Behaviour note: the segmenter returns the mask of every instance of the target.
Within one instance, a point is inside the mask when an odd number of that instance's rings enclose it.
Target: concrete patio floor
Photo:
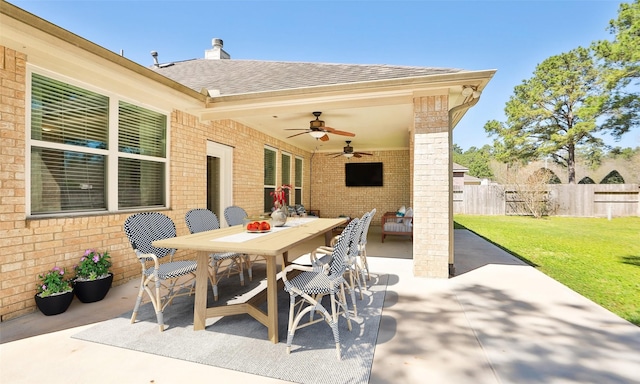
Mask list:
[[[370,268],[373,273],[386,273],[390,275],[369,383],[640,383],[640,328],[622,319],[468,231],[455,230],[455,257],[456,277],[444,280],[412,277],[411,242],[406,238],[390,236],[381,245],[379,228],[371,226],[368,248]],[[113,288],[100,304],[82,304],[76,300],[65,314],[47,317],[37,312],[0,324],[0,382],[5,383],[191,383],[220,382],[283,383],[278,380],[73,339],[69,337],[96,322],[114,317],[133,308],[138,280]]]

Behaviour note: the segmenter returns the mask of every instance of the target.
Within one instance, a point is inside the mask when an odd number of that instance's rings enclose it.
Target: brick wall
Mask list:
[[[86,249],[108,250],[113,261],[114,286],[139,277],[140,268],[122,228],[128,213],[40,219],[27,219],[25,212],[25,90],[26,56],[0,46],[0,80],[1,84],[0,123],[2,143],[0,154],[0,319],[4,321],[34,311],[37,276],[56,266],[65,267],[70,274]],[[308,169],[310,154],[231,120],[202,123],[195,117],[180,111],[175,111],[170,115],[171,127],[171,193],[170,210],[162,211],[174,220],[179,235],[188,233],[184,220],[185,212],[192,208],[206,206],[206,139],[234,147],[234,197],[234,204],[242,206],[251,214],[262,213],[263,163],[263,149],[265,144],[303,158]],[[192,257],[188,252],[176,252],[176,259]],[[309,169],[304,172],[304,185],[309,186]],[[303,199],[309,200],[309,187],[303,191]]]
[[[322,217],[336,217],[343,215],[354,217],[358,217],[376,207],[377,213],[370,225],[380,225],[380,218],[384,212],[397,210],[401,205],[411,206],[410,195],[410,185],[411,181],[409,163],[409,150],[395,150],[393,151],[372,151],[373,156],[354,157],[348,160],[344,157],[335,158],[321,154],[317,154],[312,158],[311,193],[311,209],[319,209]],[[345,187],[345,164],[347,162],[383,162],[383,187]]]

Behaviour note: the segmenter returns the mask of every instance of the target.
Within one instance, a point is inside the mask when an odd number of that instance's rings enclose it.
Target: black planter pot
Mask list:
[[[38,308],[44,315],[48,316],[57,315],[62,313],[66,311],[70,305],[73,299],[74,295],[73,290],[65,293],[61,294],[44,297],[40,297],[39,295],[35,294],[35,301]]]
[[[112,284],[113,278],[113,274],[110,274],[106,277],[89,281],[80,281],[76,280],[74,283],[74,291],[79,300],[84,303],[90,303],[102,300],[108,292]]]

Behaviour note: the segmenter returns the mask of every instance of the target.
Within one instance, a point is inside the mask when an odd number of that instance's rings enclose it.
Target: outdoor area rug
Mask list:
[[[362,301],[356,292],[358,316],[352,319],[352,331],[348,330],[345,317],[341,317],[339,321],[342,360],[337,362],[335,345],[330,327],[322,322],[297,330],[294,337],[290,356],[286,352],[286,339],[289,303],[289,294],[282,290],[278,296],[279,322],[279,344],[268,342],[266,327],[247,315],[238,315],[208,319],[204,331],[193,331],[193,296],[178,297],[164,312],[165,332],[159,331],[152,305],[148,302],[140,308],[135,325],[130,323],[131,311],[82,331],[72,337],[78,339],[244,372],[299,383],[367,383],[369,379],[387,284],[387,275],[372,275]],[[228,295],[241,288],[236,276],[224,280],[219,284],[220,300],[214,304],[209,286],[209,306],[237,300],[238,296]],[[257,286],[264,275],[264,264],[254,263],[254,282],[244,289],[248,291]],[[352,301],[348,296],[349,309]]]

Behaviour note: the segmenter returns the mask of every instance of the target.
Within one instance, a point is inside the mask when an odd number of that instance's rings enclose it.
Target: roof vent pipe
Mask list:
[[[157,51],[151,51],[151,56],[153,57],[154,63],[154,67],[158,67],[160,66],[158,60],[158,55]]]

